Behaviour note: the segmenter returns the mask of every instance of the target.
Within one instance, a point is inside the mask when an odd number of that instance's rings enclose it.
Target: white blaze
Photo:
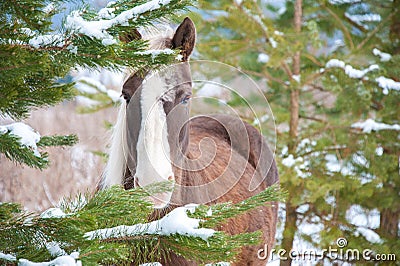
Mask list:
[[[135,176],[139,185],[143,187],[150,184],[166,181],[170,178],[174,176],[170,159],[170,149],[168,141],[168,136],[166,120],[166,115],[160,98],[168,88],[165,83],[165,79],[156,74],[142,84],[141,103],[141,126],[138,138],[137,147],[137,163]],[[170,200],[172,193],[163,193],[160,195],[155,195],[155,207],[164,207]],[[161,201],[164,203],[159,203]]]

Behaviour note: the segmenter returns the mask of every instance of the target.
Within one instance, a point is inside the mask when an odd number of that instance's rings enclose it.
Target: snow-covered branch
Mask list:
[[[86,233],[85,237],[90,240],[95,239],[102,239],[115,238],[127,236],[134,236],[148,234],[167,235],[178,234],[203,238],[201,239],[206,240],[216,232],[213,229],[199,228],[200,220],[188,217],[187,212],[191,210],[191,207],[186,206],[176,208],[164,217],[160,219],[149,223],[139,224],[129,226],[123,225],[115,227],[96,230]]]
[[[365,133],[370,133],[371,131],[390,130],[400,130],[400,125],[396,124],[390,125],[384,123],[380,123],[375,121],[372,119],[368,119],[365,121],[361,122],[357,122],[351,125],[351,127],[360,129]]]
[[[24,146],[30,148],[33,152],[36,157],[41,157],[41,156],[37,148],[37,144],[40,140],[41,137],[40,134],[33,129],[28,125],[25,124],[21,122],[16,122],[18,123],[14,123],[0,126],[0,135],[9,133],[9,134],[14,136],[17,137],[19,142],[21,146]]]

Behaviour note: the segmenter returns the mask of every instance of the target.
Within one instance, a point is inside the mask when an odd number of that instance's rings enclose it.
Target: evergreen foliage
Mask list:
[[[200,40],[197,46],[201,56],[233,65],[262,82],[266,80],[268,89],[265,94],[273,110],[278,128],[277,154],[280,159],[281,184],[289,193],[285,208],[286,215],[281,247],[288,251],[297,247],[293,245],[295,238],[311,243],[316,248],[336,247],[336,238],[345,237],[348,241],[347,249],[372,249],[376,254],[391,253],[400,258],[398,225],[400,221],[399,176],[398,160],[400,152],[398,138],[400,85],[399,81],[400,45],[399,22],[399,1],[375,1],[371,0],[355,1],[286,1],[286,5],[279,7],[271,1],[200,1],[197,19]],[[357,126],[357,122],[366,122],[369,118],[388,127],[384,129],[377,127],[371,130]],[[295,3],[302,3],[301,31],[295,32]],[[302,228],[315,228],[312,232],[303,233]],[[389,78],[391,86],[379,82]],[[335,261],[333,257],[325,257],[326,261]],[[340,66],[330,59],[340,60]],[[288,266],[291,260],[280,262]],[[301,59],[296,63],[297,53]],[[296,74],[296,66],[301,70]],[[298,113],[294,112],[298,104]],[[298,118],[298,125],[293,123]]]
[[[82,67],[95,69],[102,67],[115,70],[125,66],[135,69],[146,67],[155,67],[161,64],[165,64],[174,60],[174,54],[161,53],[156,56],[149,54],[137,53],[144,50],[146,46],[146,42],[142,40],[133,40],[128,43],[119,40],[125,38],[127,33],[133,32],[137,27],[149,25],[155,21],[184,9],[191,2],[184,0],[174,0],[156,5],[157,1],[152,1],[151,9],[143,8],[147,1],[132,1],[122,0],[111,4],[106,8],[98,12],[86,6],[72,12],[65,20],[61,29],[52,29],[52,19],[61,9],[64,1],[0,1],[0,30],[0,115],[17,120],[27,118],[31,110],[51,106],[72,98],[76,93],[73,88],[73,83],[64,79],[71,69]],[[0,132],[0,152],[4,153],[11,160],[41,169],[47,165],[47,158],[44,153],[41,157],[21,145],[9,130],[8,132]],[[72,137],[65,137],[61,145],[73,145],[77,140]],[[122,16],[130,10],[134,10],[133,16]],[[60,141],[60,137],[53,137],[52,145]],[[50,143],[50,139],[46,139],[45,143]],[[123,18],[111,20],[119,16]],[[105,42],[104,37],[108,38]]]
[[[198,237],[176,234],[170,235],[144,234],[139,232],[134,235],[123,235],[104,239],[96,238],[92,239],[85,237],[85,233],[101,228],[109,228],[123,224],[128,225],[145,223],[153,210],[152,205],[146,198],[149,192],[143,189],[125,190],[120,187],[116,186],[107,190],[101,191],[93,196],[83,195],[74,200],[67,200],[61,205],[62,215],[55,212],[49,215],[44,212],[41,216],[25,213],[18,204],[6,203],[0,204],[0,240],[0,250],[5,254],[13,255],[17,259],[8,262],[12,264],[23,258],[32,261],[50,261],[63,253],[70,254],[75,251],[79,251],[79,260],[85,265],[110,264],[128,264],[132,262],[136,265],[150,261],[158,261],[163,257],[168,257],[171,251],[201,263],[206,263],[232,260],[243,245],[250,245],[259,243],[260,232],[244,233],[237,235],[228,235],[222,232],[217,232],[206,240]],[[216,205],[208,207],[200,206],[191,216],[204,219],[202,226],[211,227],[222,221],[251,209],[267,204],[271,201],[283,200],[284,194],[274,185],[256,196],[240,203]],[[164,191],[169,188],[164,183],[151,188],[157,191]],[[58,247],[59,254],[52,252],[54,246]]]

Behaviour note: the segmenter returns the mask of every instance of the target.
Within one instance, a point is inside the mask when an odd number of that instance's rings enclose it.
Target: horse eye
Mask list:
[[[187,104],[191,98],[191,95],[186,95],[181,101],[182,104]]]

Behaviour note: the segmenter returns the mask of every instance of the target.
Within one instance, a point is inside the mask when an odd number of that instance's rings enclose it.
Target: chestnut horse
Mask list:
[[[236,203],[256,194],[279,181],[276,165],[272,153],[263,137],[258,130],[238,118],[220,114],[189,118],[190,100],[192,93],[192,81],[188,60],[195,44],[196,31],[193,22],[186,17],[172,35],[149,39],[149,53],[155,53],[161,49],[180,49],[180,54],[177,58],[180,62],[158,71],[147,70],[134,73],[125,81],[122,91],[125,100],[120,109],[111,144],[109,159],[99,187],[101,189],[117,184],[123,185],[127,189],[138,186],[143,187],[153,183],[169,180],[175,184],[173,191],[151,196],[156,213],[163,215],[175,207],[191,203],[204,204],[211,204],[230,201]],[[258,251],[267,245],[269,251],[274,244],[277,218],[277,204],[264,206],[230,220],[223,226],[217,229],[232,234],[262,230],[262,245],[243,248],[234,265],[265,265],[267,261],[257,258]],[[198,265],[172,253],[169,262],[163,262],[163,265]],[[134,32],[132,38],[141,38],[140,33]]]

